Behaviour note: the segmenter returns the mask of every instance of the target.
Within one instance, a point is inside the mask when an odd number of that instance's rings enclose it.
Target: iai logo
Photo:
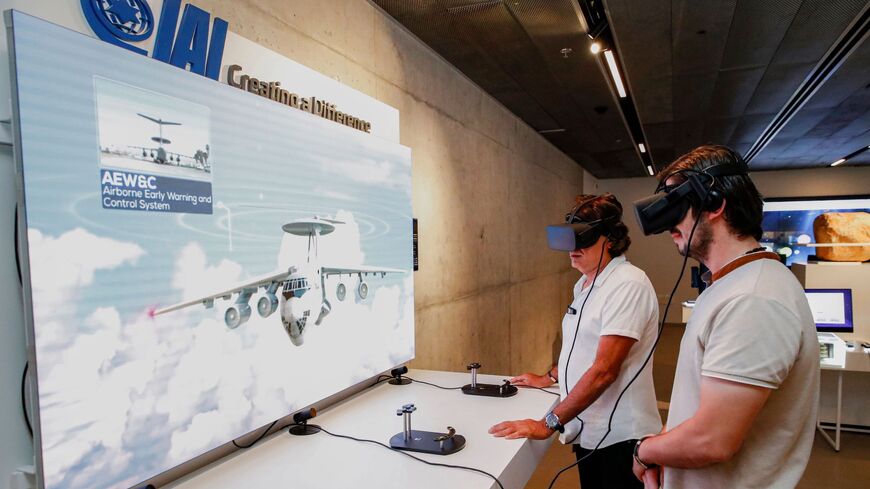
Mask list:
[[[217,80],[219,75],[228,26],[226,21],[216,17],[209,30],[210,14],[192,4],[186,4],[179,24],[181,0],[164,0],[161,10],[159,26],[157,26],[151,57],[204,76]],[[148,51],[131,43],[146,42],[155,31],[155,18],[147,0],[81,0],[82,11],[92,30],[102,40],[147,56]]]

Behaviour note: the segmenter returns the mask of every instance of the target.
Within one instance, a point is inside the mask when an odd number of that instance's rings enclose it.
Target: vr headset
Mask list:
[[[722,163],[699,171],[693,170],[681,170],[662,178],[654,194],[633,203],[637,220],[645,235],[659,234],[672,228],[681,222],[691,207],[701,210],[716,210],[721,206],[724,199],[720,192],[713,188],[717,177],[743,175],[748,174],[745,164]],[[680,184],[668,186],[664,183],[677,173],[685,176],[686,180]]]
[[[602,230],[607,227],[607,223],[619,219],[620,216],[614,216],[587,222],[581,221],[577,213],[585,204],[585,202],[577,206],[573,211],[566,214],[565,225],[553,225],[547,226],[548,247],[557,251],[572,251],[589,247],[596,243],[602,234]]]

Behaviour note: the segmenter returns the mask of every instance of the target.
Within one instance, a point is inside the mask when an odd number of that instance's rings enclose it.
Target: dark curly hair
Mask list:
[[[611,244],[609,251],[612,257],[620,256],[627,251],[631,243],[627,227],[622,221],[622,215],[623,209],[622,205],[616,197],[610,193],[606,193],[599,196],[593,195],[578,195],[575,199],[575,215],[586,222],[609,218],[613,218],[614,220],[604,223],[605,229],[602,233]]]

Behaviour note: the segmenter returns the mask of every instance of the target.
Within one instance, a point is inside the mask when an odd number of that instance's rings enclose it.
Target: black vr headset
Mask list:
[[[605,218],[592,221],[582,221],[578,215],[579,210],[594,199],[590,199],[578,205],[570,212],[566,216],[564,225],[553,225],[547,226],[547,233],[548,245],[551,249],[559,251],[572,251],[589,247],[596,243],[600,236],[609,234],[609,223],[619,219],[620,215],[613,215]]]
[[[699,171],[690,169],[677,171],[661,179],[655,194],[634,202],[635,214],[642,231],[646,235],[659,234],[672,228],[681,222],[691,207],[704,211],[716,210],[721,206],[724,198],[720,192],[713,188],[717,178],[727,176],[748,175],[746,164],[741,161],[737,164],[727,163],[718,164]],[[671,177],[678,174],[685,176],[686,180],[679,184],[668,186],[665,182]]]

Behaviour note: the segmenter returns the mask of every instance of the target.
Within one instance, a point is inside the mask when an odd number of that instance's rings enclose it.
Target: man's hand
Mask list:
[[[661,472],[660,466],[655,468],[649,469],[644,472],[642,481],[644,484],[644,489],[659,489],[660,487],[661,480],[660,476]]]
[[[643,482],[644,486],[644,489],[658,489],[660,486],[660,467],[657,467],[649,469],[645,469],[635,460],[633,460],[633,472],[637,479]]]
[[[525,386],[542,388],[551,386],[553,383],[549,377],[539,375],[532,373],[524,373],[524,374],[511,378],[510,383],[517,386]]]
[[[530,439],[541,440],[549,438],[554,432],[541,420],[526,419],[524,420],[502,422],[493,426],[489,429],[489,433],[497,437],[503,437],[507,439],[529,438]]]

